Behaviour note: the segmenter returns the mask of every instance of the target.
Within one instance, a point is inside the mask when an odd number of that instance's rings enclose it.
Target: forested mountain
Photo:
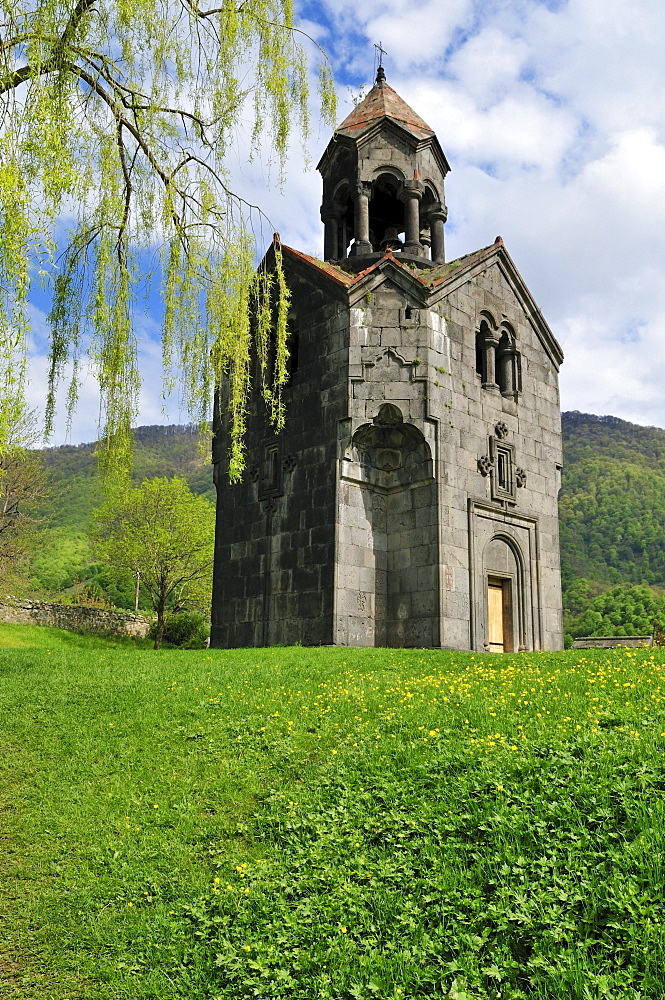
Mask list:
[[[610,416],[600,417],[572,411],[563,414],[564,464],[560,505],[562,558],[565,576],[582,576],[606,585],[623,582],[655,584],[665,588],[665,430],[639,426]]]
[[[103,497],[95,453],[95,447],[95,443],[44,449],[39,452],[50,479],[50,497],[43,510],[48,523],[31,563],[37,591],[71,597],[82,590],[85,598],[107,600],[122,607],[133,607],[134,597],[132,587],[122,588],[110,579],[105,567],[93,561],[88,534],[92,510],[101,504]],[[215,494],[212,479],[212,469],[200,447],[197,426],[154,425],[136,428],[133,479],[137,484],[148,477],[181,475],[185,478],[193,492],[206,495],[213,501]]]
[[[564,466],[559,504],[564,598],[564,627],[569,637],[577,635],[648,634],[654,619],[664,620],[665,604],[665,430],[640,426],[609,416],[600,417],[572,411],[563,414]]]
[[[625,593],[616,602],[625,625],[613,621],[605,598],[595,607],[592,600],[617,585],[650,585],[656,603],[665,591],[665,430],[635,425],[611,416],[600,417],[575,411],[563,413],[564,466],[560,499],[562,561],[567,632],[578,634],[596,620],[596,630],[642,629],[651,612],[644,610],[645,591]],[[51,476],[52,494],[46,510],[50,522],[32,565],[37,584],[42,590],[61,594],[85,587],[89,596],[99,595],[125,607],[132,604],[133,592],[120,589],[109,580],[104,567],[92,562],[87,534],[91,511],[102,501],[93,444],[47,449],[39,453]],[[134,480],[179,474],[185,477],[193,491],[214,498],[211,467],[200,450],[196,426],[149,426],[136,429]],[[634,627],[628,619],[630,604],[635,604]]]

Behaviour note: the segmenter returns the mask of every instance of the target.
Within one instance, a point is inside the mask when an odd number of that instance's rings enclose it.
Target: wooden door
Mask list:
[[[503,581],[495,578],[489,578],[488,583],[488,640],[490,652],[504,652],[505,645],[504,640],[504,606]]]
[[[487,598],[488,610],[488,641],[490,652],[514,652],[513,635],[513,613],[512,580],[489,577]]]

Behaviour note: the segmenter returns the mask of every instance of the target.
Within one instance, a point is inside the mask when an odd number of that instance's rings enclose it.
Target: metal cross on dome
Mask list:
[[[383,60],[383,56],[388,54],[387,51],[382,48],[382,44],[381,40],[378,44],[374,42],[374,47],[376,51],[376,57],[378,61],[378,65],[377,69],[382,68]]]

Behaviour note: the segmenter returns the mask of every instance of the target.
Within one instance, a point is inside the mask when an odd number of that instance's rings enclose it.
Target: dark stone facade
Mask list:
[[[298,361],[286,391],[287,423],[279,437],[272,434],[258,390],[252,397],[247,433],[249,472],[239,486],[228,484],[223,419],[217,419],[214,452],[218,506],[211,645],[220,647],[263,646],[278,643],[419,646],[502,651],[562,648],[557,503],[562,458],[557,373],[563,354],[500,240],[452,263],[443,263],[444,181],[448,166],[432,130],[381,80],[341,127],[322,159],[327,260],[322,262],[282,245],[281,253],[293,303],[289,326]]]

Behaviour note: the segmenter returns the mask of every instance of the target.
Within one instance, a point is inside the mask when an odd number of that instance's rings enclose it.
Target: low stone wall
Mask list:
[[[129,612],[102,609],[77,605],[73,606],[49,602],[16,599],[9,602],[0,602],[0,622],[7,624],[35,624],[79,632],[120,636],[147,637],[151,623],[142,615]]]
[[[572,649],[607,649],[621,647],[640,647],[651,646],[653,643],[652,636],[627,636],[605,637],[580,637],[574,640],[572,645]]]

